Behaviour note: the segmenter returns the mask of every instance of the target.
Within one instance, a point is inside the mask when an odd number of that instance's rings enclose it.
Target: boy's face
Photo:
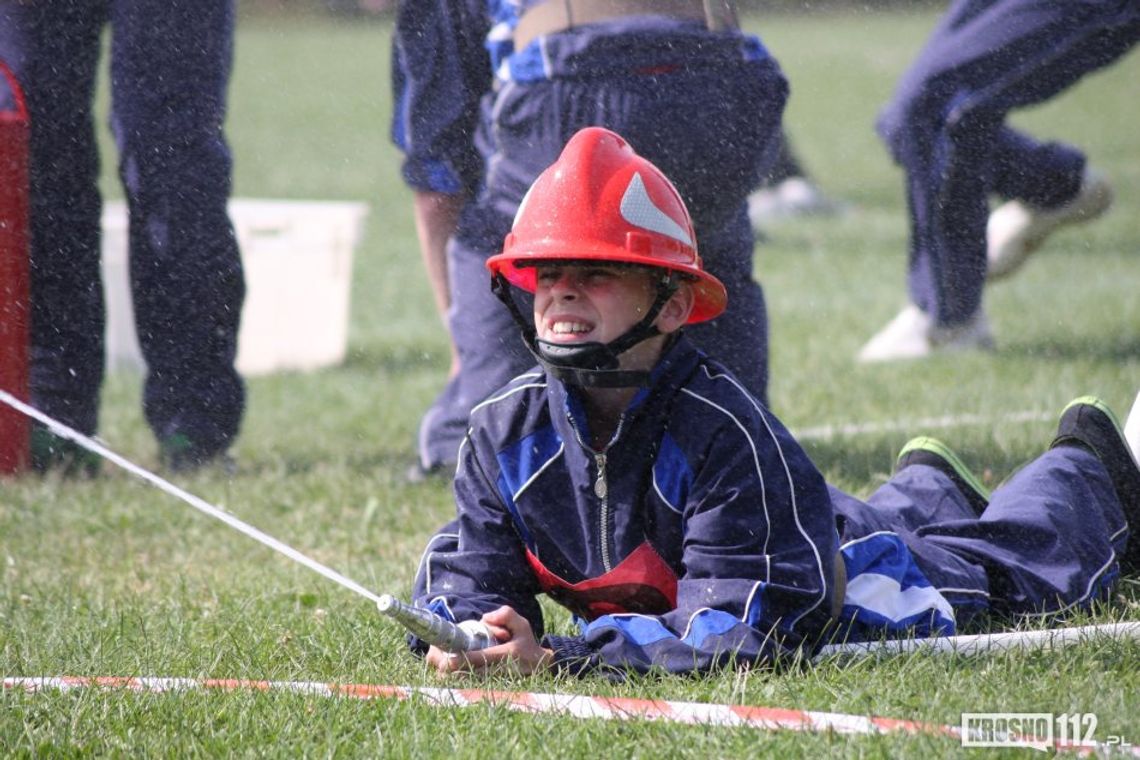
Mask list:
[[[657,292],[656,283],[658,275],[646,267],[616,265],[603,262],[550,262],[537,265],[534,314],[537,337],[552,343],[609,342],[621,336],[642,319],[653,304]],[[683,284],[656,317],[655,324],[662,333],[673,332],[685,323],[692,305],[691,289]],[[664,338],[652,338],[633,347],[622,355],[621,365],[628,369],[653,367],[660,353]]]

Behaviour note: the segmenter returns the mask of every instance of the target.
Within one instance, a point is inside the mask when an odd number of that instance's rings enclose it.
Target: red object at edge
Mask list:
[[[11,94],[12,108],[0,111],[0,388],[23,401],[28,401],[29,289],[28,172],[28,116],[22,92],[11,70],[0,60],[0,88],[7,87]],[[28,467],[30,421],[21,412],[0,403],[0,475],[16,473]]]

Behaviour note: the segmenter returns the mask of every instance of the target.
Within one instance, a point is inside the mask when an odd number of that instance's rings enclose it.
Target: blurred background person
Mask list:
[[[104,299],[100,271],[101,200],[98,188],[99,162],[92,110],[101,35],[110,24],[111,120],[129,212],[130,281],[139,340],[147,366],[143,398],[145,416],[159,443],[163,463],[176,470],[196,467],[221,457],[237,435],[244,408],[244,385],[233,364],[245,283],[238,249],[226,206],[231,187],[231,156],[222,132],[234,42],[233,0],[0,0],[0,57],[12,67],[26,95],[30,121],[31,336],[30,387],[33,406],[88,435],[97,430],[99,397],[104,371]],[[92,468],[97,464],[75,446],[36,426],[32,434],[32,464],[41,470],[57,466]]]
[[[1080,78],[1121,58],[1140,38],[1140,3],[1117,0],[956,0],[935,28],[921,53],[899,82],[893,99],[880,116],[877,130],[905,172],[910,225],[908,280],[910,304],[859,351],[859,360],[869,362],[922,357],[939,350],[992,349],[995,342],[981,302],[986,279],[1009,275],[1058,227],[1095,218],[1109,207],[1112,195],[1106,177],[1089,167],[1082,151],[1060,142],[1042,143],[1004,123],[1010,110],[1043,102],[1077,82]],[[989,215],[991,192],[1011,202]]]
[[[403,177],[413,191],[422,254],[440,310],[445,310],[455,351],[450,381],[421,421],[415,477],[430,471],[452,472],[471,407],[534,362],[489,286],[484,261],[499,250],[526,190],[575,132],[589,125],[616,130],[673,179],[691,211],[707,269],[727,285],[731,305],[725,315],[692,331],[694,340],[715,350],[756,397],[765,399],[768,373],[767,322],[763,292],[752,276],[754,239],[747,213],[747,198],[773,160],[788,87],[778,65],[756,36],[741,34],[730,6],[722,0],[554,0],[505,3],[488,0],[408,0],[399,4],[394,47],[394,140],[404,153]]]

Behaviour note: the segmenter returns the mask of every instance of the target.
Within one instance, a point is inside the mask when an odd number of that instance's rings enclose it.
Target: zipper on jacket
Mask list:
[[[606,453],[608,446],[601,452],[594,452],[595,461],[597,468],[597,474],[594,486],[595,495],[601,500],[600,521],[600,541],[601,557],[604,569],[608,572],[612,569],[612,559],[610,555],[609,538],[607,530],[609,518],[608,497],[608,485],[606,479]]]
[[[607,461],[605,452],[594,452],[595,462],[598,471],[594,485],[594,491],[596,496],[603,501],[607,499],[608,493],[608,485],[606,479],[606,465]]]
[[[611,546],[611,539],[608,528],[609,519],[608,484],[606,475],[607,457],[608,451],[620,437],[626,419],[624,413],[620,418],[613,435],[601,452],[597,451],[583,442],[581,435],[571,415],[567,412],[567,417],[571,427],[580,446],[593,455],[597,471],[593,488],[596,497],[600,500],[599,531],[600,554],[604,570],[608,572],[613,569]]]

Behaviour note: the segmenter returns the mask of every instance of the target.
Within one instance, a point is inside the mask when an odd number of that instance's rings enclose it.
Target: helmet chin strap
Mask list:
[[[538,338],[532,321],[524,318],[510,292],[510,285],[503,275],[495,274],[492,281],[492,291],[506,306],[520,329],[525,344],[537,361],[553,375],[566,383],[583,387],[617,388],[647,386],[650,372],[640,370],[621,370],[619,356],[638,343],[660,334],[653,323],[665,304],[680,286],[676,273],[668,272],[658,281],[656,298],[644,317],[621,336],[605,344],[595,341],[567,344],[550,342]]]

